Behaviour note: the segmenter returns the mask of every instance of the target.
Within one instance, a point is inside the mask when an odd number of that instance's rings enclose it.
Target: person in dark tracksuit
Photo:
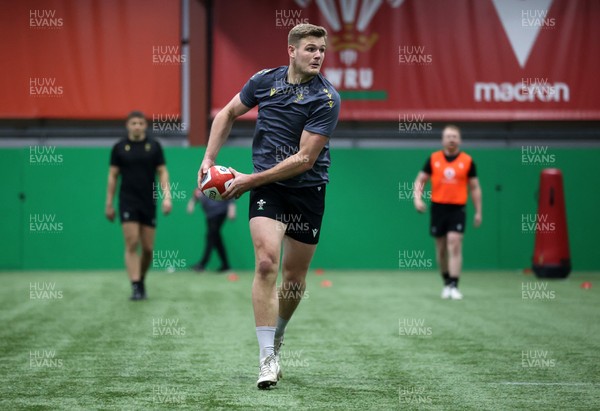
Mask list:
[[[187,211],[191,214],[194,210],[196,203],[200,202],[206,217],[207,229],[206,241],[203,255],[200,261],[191,268],[194,270],[200,272],[204,271],[212,252],[215,247],[221,261],[221,265],[218,271],[223,272],[230,270],[230,266],[221,233],[221,229],[226,219],[235,219],[236,207],[234,201],[215,201],[208,198],[198,189],[196,189],[193,196],[188,203]]]

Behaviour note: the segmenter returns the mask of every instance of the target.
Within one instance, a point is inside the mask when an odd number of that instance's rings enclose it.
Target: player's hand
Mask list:
[[[414,200],[414,204],[415,208],[418,212],[423,213],[425,212],[427,207],[426,206],[425,202],[420,198],[415,198]]]
[[[214,161],[207,159],[203,159],[203,160],[199,169],[198,174],[197,180],[198,188],[202,187],[201,186],[201,182],[204,177],[208,171],[210,167],[214,166]]]
[[[164,198],[162,202],[162,211],[164,215],[168,215],[171,212],[172,208],[172,204],[171,199],[167,198]]]
[[[236,216],[236,211],[235,207],[229,207],[228,210],[227,214],[227,218],[230,220],[235,220]]]
[[[244,193],[252,189],[254,185],[252,175],[240,173],[234,169],[230,167],[229,170],[234,175],[234,179],[229,187],[222,196],[223,200],[237,199]]]
[[[111,205],[106,205],[105,210],[105,215],[107,219],[111,222],[113,222],[115,218],[115,211],[113,206]]]
[[[482,221],[482,217],[481,213],[476,213],[474,217],[474,227],[479,227],[481,225]]]
[[[187,206],[186,210],[188,214],[193,214],[195,208],[195,204],[194,200],[190,200],[187,205]]]

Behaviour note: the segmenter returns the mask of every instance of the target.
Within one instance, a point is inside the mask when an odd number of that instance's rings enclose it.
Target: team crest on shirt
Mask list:
[[[126,144],[125,147],[125,151],[128,151],[126,152],[130,151],[131,148],[129,144]]]
[[[270,97],[271,97],[277,93],[277,89],[275,88],[271,88],[270,93]]]
[[[434,163],[434,167],[438,168],[440,167],[440,163],[439,161],[435,161]]]
[[[258,202],[257,200],[258,209],[256,210],[261,211],[265,209],[263,208],[266,203],[267,202],[262,199],[261,198]]]
[[[443,172],[444,176],[447,180],[453,180],[456,175],[456,171],[451,167],[446,167]]]
[[[145,151],[148,152],[151,150],[151,145],[150,143],[146,143],[145,146]]]
[[[460,169],[464,169],[464,165],[461,161],[458,165],[458,166]]]

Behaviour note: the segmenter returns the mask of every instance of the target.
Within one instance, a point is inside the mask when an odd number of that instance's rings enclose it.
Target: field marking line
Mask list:
[[[510,385],[554,385],[575,386],[587,386],[600,385],[600,384],[588,383],[579,383],[559,382],[498,382],[500,383],[495,383],[493,384]]]

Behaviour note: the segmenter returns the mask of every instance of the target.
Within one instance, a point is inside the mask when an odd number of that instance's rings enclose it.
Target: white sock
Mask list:
[[[276,327],[264,326],[256,327],[256,332],[259,345],[259,360],[261,361],[268,356],[274,354],[274,338]]]

